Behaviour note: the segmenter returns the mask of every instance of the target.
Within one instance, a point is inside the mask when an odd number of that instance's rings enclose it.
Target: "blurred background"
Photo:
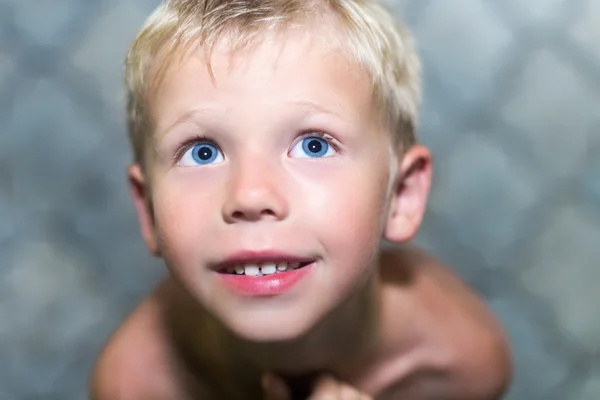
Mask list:
[[[425,94],[420,129],[421,140],[432,148],[436,164],[436,177],[429,212],[417,241],[449,264],[489,302],[509,332],[516,365],[515,379],[506,400],[600,400],[600,232],[600,0],[391,0],[387,1],[414,31],[425,66]],[[122,61],[130,41],[159,0],[0,0],[0,399],[84,399],[90,367],[106,337],[164,273],[160,263],[146,255],[126,188],[125,168],[130,159],[123,118]]]

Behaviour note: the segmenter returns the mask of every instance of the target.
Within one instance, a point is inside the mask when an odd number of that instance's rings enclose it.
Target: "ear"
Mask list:
[[[416,233],[422,221],[426,208],[432,177],[432,161],[430,151],[423,146],[417,145],[408,150],[400,161],[399,171],[393,186],[389,212],[384,234],[385,239],[394,243],[401,243],[410,240]]]
[[[156,256],[160,256],[160,252],[158,246],[157,236],[154,221],[153,211],[149,194],[149,189],[144,174],[140,165],[136,163],[132,165],[128,168],[128,178],[131,196],[137,212],[141,232],[144,240],[150,253]]]

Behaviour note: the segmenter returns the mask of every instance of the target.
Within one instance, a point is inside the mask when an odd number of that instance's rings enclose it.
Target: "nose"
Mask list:
[[[286,219],[289,205],[284,195],[283,179],[274,168],[256,157],[237,164],[231,178],[229,189],[223,208],[223,219],[228,223],[245,222],[254,222],[262,220],[272,220],[276,221]]]

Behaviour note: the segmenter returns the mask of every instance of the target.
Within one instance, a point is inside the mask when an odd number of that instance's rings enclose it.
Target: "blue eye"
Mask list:
[[[185,152],[178,163],[183,166],[189,166],[213,164],[223,162],[224,158],[222,153],[214,144],[206,143],[199,143],[194,145]]]
[[[317,136],[309,136],[304,138],[293,147],[289,154],[293,157],[302,158],[319,158],[333,155],[335,152],[332,147],[327,140]]]

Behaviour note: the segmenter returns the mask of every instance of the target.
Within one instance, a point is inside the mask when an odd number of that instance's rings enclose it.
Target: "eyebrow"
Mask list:
[[[160,138],[164,137],[176,127],[182,124],[190,122],[197,124],[199,120],[198,116],[207,115],[216,110],[217,108],[198,107],[187,111],[164,129],[156,133],[155,137]],[[294,100],[292,101],[286,102],[286,104],[298,106],[305,109],[306,115],[313,113],[316,114],[323,114],[330,115],[342,120],[347,123],[354,125],[352,122],[341,116],[335,111],[328,109],[317,103],[309,100]]]
[[[290,104],[300,106],[308,111],[311,111],[315,113],[320,113],[332,115],[341,118],[339,114],[333,111],[328,109],[317,103],[311,101],[305,100],[295,100],[288,103]]]
[[[182,124],[190,122],[197,124],[199,115],[204,115],[208,114],[215,109],[208,108],[198,107],[185,112],[184,114],[177,118],[174,122],[155,134],[155,138],[161,138],[165,136],[170,132],[176,127]]]

